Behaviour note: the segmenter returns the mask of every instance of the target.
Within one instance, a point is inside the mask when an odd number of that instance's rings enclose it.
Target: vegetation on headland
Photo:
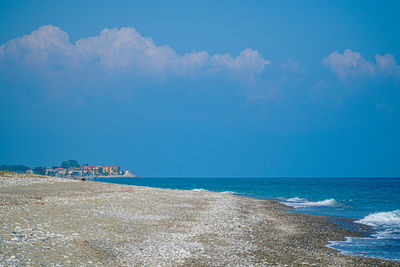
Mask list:
[[[0,171],[0,176],[7,175],[11,175],[18,174],[16,172],[8,171]]]
[[[33,172],[34,174],[45,175],[46,169],[46,167],[35,167],[34,169],[33,167]]]
[[[20,173],[9,171],[0,171],[0,177],[4,177],[13,178],[17,177],[20,178],[42,178],[47,177],[42,175],[36,174],[32,174]]]
[[[79,165],[78,161],[74,160],[70,159],[72,160],[64,161],[62,162],[60,168],[64,168],[66,169],[74,167],[78,168],[80,167],[80,163]]]
[[[31,174],[51,176],[64,177],[85,177],[108,176],[119,176],[134,177],[131,171],[126,170],[122,170],[119,166],[113,165],[108,165],[104,166],[100,165],[92,165],[86,164],[80,165],[77,160],[70,159],[66,161],[62,161],[60,167],[56,166],[51,167],[41,166],[35,167],[31,169],[30,167],[23,165],[4,165],[0,166],[0,171],[4,171],[16,173],[21,174]]]
[[[31,169],[27,166],[21,165],[3,165],[1,166],[0,167],[0,171],[6,171],[20,173],[24,173],[28,170],[30,170]]]

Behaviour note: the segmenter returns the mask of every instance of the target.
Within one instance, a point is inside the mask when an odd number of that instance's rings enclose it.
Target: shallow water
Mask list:
[[[297,212],[317,215],[347,217],[354,218],[355,224],[370,226],[374,230],[372,234],[364,238],[349,238],[345,241],[331,242],[330,247],[340,250],[347,254],[359,255],[397,260],[400,261],[400,178],[155,178],[122,178],[95,178],[96,181],[162,188],[193,190],[204,190],[229,193],[257,198],[278,200],[287,205],[296,208]]]

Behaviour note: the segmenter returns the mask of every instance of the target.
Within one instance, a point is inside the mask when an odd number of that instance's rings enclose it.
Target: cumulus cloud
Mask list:
[[[234,58],[229,54],[219,55],[215,55],[211,57],[211,65],[217,70],[225,69],[225,68],[238,74],[257,74],[263,71],[265,65],[270,64],[270,61],[264,59],[261,54],[254,50],[248,48],[242,51],[238,57]]]
[[[225,71],[237,76],[256,75],[264,70],[264,66],[270,63],[257,51],[248,48],[243,51],[235,58],[228,54],[222,55],[210,55],[204,51],[197,52],[195,51],[181,55],[177,54],[172,48],[166,45],[157,46],[151,38],[144,37],[133,28],[109,29],[104,29],[100,35],[82,39],[72,43],[69,39],[69,35],[59,28],[51,25],[45,25],[31,33],[7,42],[0,46],[0,63],[3,67],[8,64],[44,69],[50,71],[60,69],[71,71],[76,71],[81,69],[98,67],[107,73],[115,71],[138,75],[142,74],[151,75],[163,74],[182,75],[195,75],[202,72],[211,73]]]
[[[393,55],[389,54],[382,55],[376,54],[375,58],[375,62],[368,61],[358,52],[353,51],[347,48],[342,55],[336,51],[331,53],[328,57],[324,58],[322,62],[325,66],[329,67],[334,74],[341,80],[347,80],[351,78],[356,79],[386,77],[384,78],[393,77],[400,80],[400,66],[396,62]]]
[[[72,61],[70,57],[73,53],[73,45],[69,42],[69,38],[68,34],[53,26],[44,26],[28,35],[14,39],[0,46],[1,53],[0,54],[0,59],[3,64],[10,63],[16,63],[30,66],[49,65],[56,63],[61,64],[68,64]]]

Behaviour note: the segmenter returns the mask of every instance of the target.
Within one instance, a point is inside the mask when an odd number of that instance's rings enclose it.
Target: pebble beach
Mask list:
[[[400,266],[399,262],[370,258],[345,255],[336,250],[326,247],[328,240],[344,240],[346,236],[362,236],[361,232],[339,228],[326,217],[287,212],[288,207],[276,201],[247,198],[229,194],[209,192],[161,189],[87,181],[23,175],[3,175],[0,179],[0,266]]]

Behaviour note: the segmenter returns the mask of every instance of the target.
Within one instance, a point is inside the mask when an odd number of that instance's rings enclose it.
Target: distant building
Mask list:
[[[85,165],[78,167],[71,167],[67,169],[65,168],[43,168],[43,174],[48,176],[65,177],[85,177],[106,176],[119,176],[121,175],[129,177],[135,177],[131,171],[122,170],[119,166],[115,165],[99,166],[101,165]],[[33,173],[35,172],[28,170],[30,171],[26,173]]]
[[[81,169],[76,167],[71,167],[73,168],[68,168],[68,173],[67,171],[68,176],[82,176],[83,173]]]
[[[51,168],[46,168],[45,173],[46,176],[55,176],[56,174],[56,173],[55,169]]]
[[[56,168],[54,169],[55,173],[55,176],[59,177],[63,177],[66,176],[67,172],[67,169],[63,168]]]
[[[101,166],[96,166],[84,165],[86,166],[81,166],[80,168],[82,171],[83,175],[93,176],[100,175],[102,172],[103,174],[103,167]]]
[[[120,169],[120,167],[115,165],[108,165],[103,167],[103,174],[110,175],[119,175],[121,174]]]
[[[134,176],[132,172],[127,170],[123,172],[125,173],[123,174],[124,176],[133,177]]]

